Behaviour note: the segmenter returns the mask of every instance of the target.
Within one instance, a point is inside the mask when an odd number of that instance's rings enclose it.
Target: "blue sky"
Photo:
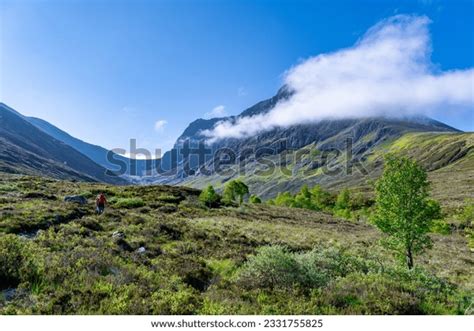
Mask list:
[[[285,71],[309,57],[351,46],[372,26],[382,19],[400,13],[426,15],[431,19],[432,61],[441,71],[471,68],[474,62],[473,1],[296,1],[83,1],[15,1],[1,0],[0,77],[0,100],[24,114],[43,118],[78,138],[110,148],[128,148],[130,138],[137,138],[139,147],[168,149],[190,121],[216,113],[237,114],[254,103],[272,96],[281,85]],[[474,120],[471,112],[438,112],[434,117],[463,130],[474,131]]]

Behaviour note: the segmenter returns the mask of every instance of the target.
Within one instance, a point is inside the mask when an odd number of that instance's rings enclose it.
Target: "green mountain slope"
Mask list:
[[[422,116],[395,118],[376,117],[329,120],[278,128],[241,139],[230,138],[222,139],[209,144],[202,132],[213,128],[216,123],[223,120],[233,122],[242,117],[258,115],[270,111],[277,103],[290,97],[292,93],[284,86],[274,97],[258,103],[247,109],[237,116],[209,119],[200,119],[191,123],[177,140],[175,147],[178,156],[173,166],[171,153],[166,153],[160,163],[164,168],[175,170],[164,176],[156,176],[155,183],[178,184],[201,188],[210,183],[218,187],[229,180],[240,177],[246,181],[256,193],[265,198],[271,198],[283,191],[295,192],[304,184],[312,185],[320,184],[329,189],[337,189],[341,187],[366,186],[367,181],[377,177],[381,168],[381,160],[375,156],[384,154],[385,148],[407,134],[414,133],[460,133],[458,130],[436,120]],[[178,152],[188,143],[195,146],[199,142],[205,142],[207,148],[211,151],[203,164],[198,164],[198,157],[184,158]],[[441,153],[438,160],[425,158],[427,162],[434,161],[427,170],[434,170],[456,162],[458,158],[463,158],[464,149],[459,155],[448,157],[449,153]],[[441,140],[436,140],[430,134],[429,139],[434,145],[445,143]],[[464,147],[450,144],[442,150]],[[414,148],[415,142],[408,147],[418,156]],[[218,151],[225,151],[221,156]],[[347,156],[348,149],[352,155]],[[449,152],[456,154],[457,150]],[[351,170],[348,163],[352,164]]]
[[[219,187],[225,182],[233,178],[240,178],[250,185],[252,191],[266,198],[271,198],[284,191],[296,192],[305,184],[311,186],[319,184],[331,190],[338,190],[342,188],[354,188],[367,192],[371,192],[371,184],[381,173],[383,165],[383,156],[387,153],[397,153],[408,156],[418,161],[429,171],[429,175],[435,187],[435,196],[440,199],[441,203],[457,205],[467,198],[472,198],[473,194],[474,158],[474,133],[409,132],[373,145],[369,148],[363,148],[364,144],[369,144],[374,135],[370,132],[360,138],[353,146],[353,162],[348,163],[345,151],[340,153],[324,152],[328,142],[313,143],[290,153],[286,151],[276,155],[266,156],[265,159],[275,165],[273,171],[268,171],[267,162],[265,164],[254,161],[247,162],[244,168],[232,165],[226,173],[207,176],[192,176],[184,180],[184,184],[193,187],[201,188],[210,183]],[[451,185],[456,182],[456,186]]]
[[[474,133],[441,134],[437,133],[410,133],[391,143],[376,150],[368,159],[379,160],[383,154],[388,152],[397,153],[411,157],[421,163],[429,172],[429,178],[432,183],[434,197],[440,201],[443,205],[458,206],[466,199],[474,199]]]

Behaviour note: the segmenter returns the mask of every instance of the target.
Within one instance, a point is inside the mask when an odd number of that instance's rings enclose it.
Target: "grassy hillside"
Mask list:
[[[139,186],[117,187],[91,183],[78,183],[9,175],[0,175],[0,313],[85,314],[256,314],[348,314],[471,313],[474,278],[472,271],[474,258],[467,245],[463,232],[455,231],[448,235],[433,234],[434,248],[414,261],[419,269],[409,272],[398,266],[393,256],[379,246],[380,232],[369,224],[348,222],[320,212],[261,205],[207,209],[198,202],[198,190],[165,186]],[[93,197],[100,192],[105,192],[111,205],[102,216],[94,215]],[[65,195],[78,194],[88,198],[88,203],[82,206],[62,201]]]
[[[383,153],[389,152],[402,154],[416,160],[423,165],[425,169],[429,171],[429,178],[432,183],[432,188],[433,196],[445,206],[454,207],[459,207],[465,200],[474,198],[474,133],[445,134],[433,133],[411,133],[405,135],[399,139],[375,151],[369,158],[381,160]]]
[[[474,198],[474,133],[407,133],[396,139],[391,139],[373,148],[369,148],[355,156],[360,160],[359,165],[353,164],[351,173],[347,172],[347,162],[345,153],[326,153],[327,160],[323,161],[324,152],[320,144],[312,144],[294,152],[265,157],[277,166],[272,172],[268,172],[266,166],[257,162],[250,162],[245,165],[245,172],[235,166],[230,167],[229,174],[191,177],[184,184],[192,187],[203,188],[208,184],[212,184],[218,187],[224,182],[232,178],[240,178],[250,185],[251,191],[265,198],[273,198],[280,192],[287,191],[296,192],[305,184],[312,186],[318,184],[332,191],[337,191],[343,188],[356,188],[361,191],[371,194],[373,181],[380,176],[383,166],[383,155],[389,152],[396,153],[407,156],[420,162],[429,173],[429,177],[433,184],[434,196],[445,206],[458,207],[466,198]],[[368,136],[360,139],[360,142],[371,141],[373,137]]]

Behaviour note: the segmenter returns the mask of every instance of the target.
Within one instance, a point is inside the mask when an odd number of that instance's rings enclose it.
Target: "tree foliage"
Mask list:
[[[216,207],[219,205],[221,198],[215,191],[214,187],[212,185],[208,185],[201,193],[198,199],[208,207]]]
[[[315,185],[311,190],[311,199],[313,207],[313,209],[318,210],[323,210],[327,208],[331,203],[331,197],[330,193],[322,189],[323,188],[319,185]]]
[[[311,189],[305,184],[296,195],[293,195],[289,192],[280,192],[274,200],[269,200],[268,203],[280,206],[299,208],[309,209],[314,210],[329,210],[333,208],[333,203],[332,198],[330,193],[324,190],[318,184]]]
[[[249,199],[249,202],[253,204],[258,204],[262,203],[262,200],[256,195],[252,194]]]
[[[344,189],[338,194],[335,205],[335,209],[338,210],[343,210],[348,209],[350,208],[351,200],[350,192],[348,189]]]
[[[351,214],[352,205],[351,200],[351,195],[349,190],[348,189],[344,189],[337,196],[334,208],[334,212],[336,216],[348,219],[350,219],[352,215]]]
[[[280,192],[276,197],[274,200],[274,204],[278,206],[292,207],[296,207],[295,206],[294,196],[289,192]]]
[[[304,185],[301,189],[299,193],[295,196],[294,201],[294,203],[295,207],[300,208],[313,209],[312,196],[310,191],[307,185]]]
[[[389,155],[385,161],[385,168],[382,176],[376,183],[376,206],[374,216],[374,222],[380,230],[388,235],[385,242],[388,247],[398,252],[401,258],[404,258],[409,269],[414,268],[413,256],[432,246],[431,240],[428,234],[433,220],[440,217],[440,208],[438,203],[429,199],[429,184],[426,173],[417,163],[406,158]]]
[[[223,197],[224,202],[228,203],[237,202],[238,202],[240,206],[243,202],[245,195],[249,194],[249,189],[247,185],[243,182],[242,181],[237,179],[238,180],[232,180],[227,183],[224,190]]]

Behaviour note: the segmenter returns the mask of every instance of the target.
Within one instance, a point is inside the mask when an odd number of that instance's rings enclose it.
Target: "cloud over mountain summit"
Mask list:
[[[203,132],[211,142],[224,138],[240,138],[254,135],[263,131],[326,119],[354,118],[373,116],[397,116],[425,114],[442,109],[446,110],[467,109],[474,105],[474,69],[446,71],[440,71],[431,61],[431,41],[429,31],[430,20],[425,16],[399,15],[381,21],[367,31],[364,36],[351,47],[330,53],[317,55],[306,60],[287,71],[284,76],[284,82],[294,93],[289,99],[279,102],[270,112],[247,117],[241,117],[233,121],[219,121],[214,128]]]

